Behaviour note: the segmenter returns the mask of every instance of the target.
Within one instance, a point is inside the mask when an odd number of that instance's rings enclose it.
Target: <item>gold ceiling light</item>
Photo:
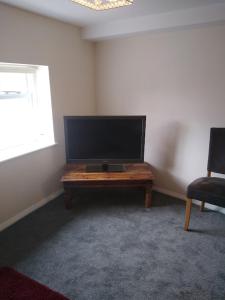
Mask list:
[[[130,5],[133,3],[133,0],[71,0],[74,2],[82,5],[95,10],[104,10],[121,7],[125,6]]]

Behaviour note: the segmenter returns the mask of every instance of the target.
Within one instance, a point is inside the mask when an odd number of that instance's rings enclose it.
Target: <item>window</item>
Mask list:
[[[0,63],[0,161],[2,161],[16,156],[34,151],[54,144],[54,138],[51,103],[49,75],[47,66],[20,65]]]

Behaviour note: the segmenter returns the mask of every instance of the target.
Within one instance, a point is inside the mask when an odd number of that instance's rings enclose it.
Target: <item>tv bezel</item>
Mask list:
[[[97,163],[143,163],[144,161],[145,136],[146,122],[146,116],[142,115],[138,115],[114,116],[107,116],[103,115],[105,116],[64,116],[64,128],[65,140],[66,162],[69,163],[84,163],[88,164]],[[142,122],[141,145],[140,158],[134,159],[111,159],[113,158],[105,159],[73,159],[69,158],[68,147],[68,133],[67,120],[69,120],[70,119],[84,119],[88,120],[105,119],[125,119],[130,120],[134,119],[141,120]]]

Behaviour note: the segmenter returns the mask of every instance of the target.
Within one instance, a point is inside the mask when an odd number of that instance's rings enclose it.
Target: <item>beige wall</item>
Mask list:
[[[91,43],[81,40],[79,29],[73,26],[58,21],[33,14],[1,4],[0,5],[0,62],[11,62],[32,64],[49,65],[50,74],[53,112],[56,142],[58,143],[56,146],[4,162],[0,164],[0,224],[48,196],[61,188],[59,181],[62,169],[65,162],[64,152],[63,115],[70,114],[91,114],[95,112],[95,102],[94,96],[95,92],[94,81],[94,47]]]
[[[96,51],[97,59],[96,63],[97,69],[97,109],[99,114],[147,114],[147,125],[145,155],[145,160],[151,163],[155,169],[157,186],[170,191],[183,194],[188,183],[195,178],[206,174],[209,136],[209,129],[213,126],[225,126],[225,25],[217,25],[159,33],[149,33],[139,36],[99,42]]]

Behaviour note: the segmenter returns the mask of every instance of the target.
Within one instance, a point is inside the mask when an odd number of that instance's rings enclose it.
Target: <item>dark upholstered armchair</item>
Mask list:
[[[201,211],[203,211],[205,202],[222,207],[225,207],[225,178],[211,177],[212,172],[223,174],[225,174],[225,128],[211,128],[210,136],[210,140],[208,162],[208,177],[199,178],[194,181],[188,186],[187,191],[186,212],[184,229],[187,231],[189,227],[190,216],[191,212],[192,203],[192,199],[196,199],[201,201]]]

